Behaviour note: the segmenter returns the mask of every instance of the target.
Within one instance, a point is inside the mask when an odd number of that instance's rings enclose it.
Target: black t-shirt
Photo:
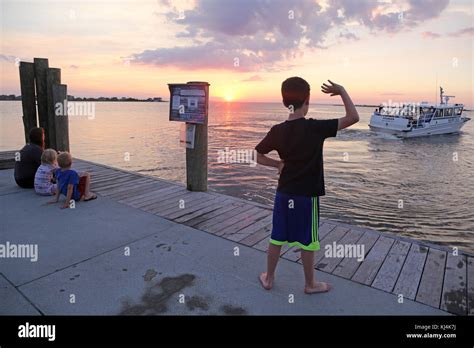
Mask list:
[[[35,175],[38,168],[41,164],[41,157],[43,151],[41,147],[35,144],[26,144],[20,151],[20,156],[19,161],[15,161],[14,175],[15,179],[21,181],[27,181],[34,180]]]
[[[338,129],[338,119],[322,120],[300,118],[293,120],[288,120],[272,127],[266,136],[256,147],[257,152],[263,154],[276,150],[285,164],[279,178],[277,191],[285,193],[312,197],[325,195],[325,191],[323,167],[323,144],[325,139],[329,137],[335,137]]]

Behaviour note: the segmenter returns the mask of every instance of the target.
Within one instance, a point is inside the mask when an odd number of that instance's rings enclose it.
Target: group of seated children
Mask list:
[[[48,202],[50,204],[58,202],[61,194],[67,197],[60,208],[68,208],[71,200],[78,201],[90,201],[98,197],[90,191],[90,174],[86,172],[79,173],[72,168],[72,157],[70,153],[66,152],[57,153],[54,149],[47,149],[43,151],[44,145],[44,132],[42,128],[33,128],[30,133],[30,143],[25,146],[20,152],[19,160],[15,164],[15,179],[18,185],[25,188],[29,188],[34,187],[36,193],[40,195],[47,196],[55,195],[55,200]],[[38,166],[38,158],[40,155],[40,165]]]

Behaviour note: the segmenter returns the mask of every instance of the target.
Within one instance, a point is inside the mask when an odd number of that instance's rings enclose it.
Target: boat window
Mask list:
[[[423,107],[421,108],[420,109],[420,114],[430,114],[434,112],[434,109],[431,107]]]
[[[444,115],[445,117],[449,117],[453,115],[453,110],[452,108],[448,108],[444,110]]]
[[[455,111],[456,115],[459,116],[462,114],[463,108],[456,108]]]
[[[442,118],[443,116],[442,109],[439,109],[436,111],[435,118]]]

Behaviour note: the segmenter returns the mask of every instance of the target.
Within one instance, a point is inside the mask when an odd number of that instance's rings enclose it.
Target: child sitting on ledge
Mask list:
[[[77,200],[86,201],[95,199],[98,197],[90,191],[90,183],[91,181],[90,174],[86,172],[79,174],[71,168],[72,164],[72,156],[67,152],[63,152],[58,155],[57,161],[60,168],[57,169],[55,173],[57,180],[57,187],[58,187],[55,200],[48,203],[56,203],[59,201],[59,197],[61,193],[67,197],[64,203],[61,207],[63,209],[68,208],[71,200],[79,201]]]
[[[34,184],[35,192],[40,195],[50,196],[56,194],[57,187],[54,176],[54,172],[57,168],[57,152],[53,149],[46,149],[41,156],[41,164],[38,168],[35,175],[34,180]]]

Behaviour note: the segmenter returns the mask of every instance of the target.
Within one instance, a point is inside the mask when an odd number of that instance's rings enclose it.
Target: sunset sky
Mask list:
[[[312,84],[312,100],[316,102],[339,102],[322,94],[319,85],[328,78],[346,86],[356,103],[381,103],[389,100],[406,102],[433,101],[437,97],[436,84],[441,84],[449,95],[456,95],[455,101],[473,107],[474,1],[466,0],[205,0],[77,1],[43,1],[1,0],[0,94],[20,94],[17,60],[32,61],[33,57],[49,58],[50,67],[62,68],[62,82],[68,84],[68,93],[77,96],[130,96],[143,98],[159,96],[169,99],[167,83],[197,80],[211,82],[211,97],[241,101],[280,101],[280,82],[290,76],[302,76]]]

